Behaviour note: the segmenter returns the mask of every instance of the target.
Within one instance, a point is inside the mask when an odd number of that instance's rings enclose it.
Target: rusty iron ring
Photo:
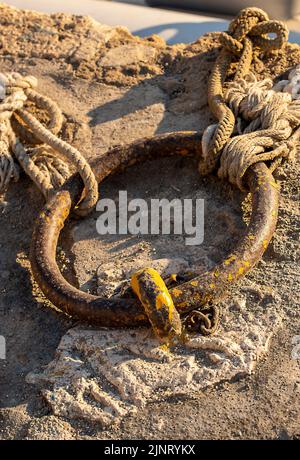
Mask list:
[[[45,295],[58,309],[78,319],[99,324],[106,327],[135,326],[147,324],[148,320],[137,298],[102,298],[80,291],[65,280],[56,264],[56,248],[59,235],[74,203],[78,203],[83,186],[80,177],[77,173],[69,179],[65,185],[50,198],[37,218],[33,234],[30,257],[33,274],[38,284]],[[252,215],[248,226],[233,252],[221,263],[214,268],[169,290],[176,308],[181,315],[221,299],[233,283],[240,279],[259,261],[270,241],[276,227],[279,197],[279,188],[265,163],[257,163],[249,168],[245,176],[245,181],[252,195]],[[136,163],[150,158],[174,155],[201,155],[201,133],[188,131],[166,134],[140,140],[129,145],[115,148],[109,151],[102,157],[93,161],[91,165],[99,183],[116,171]]]

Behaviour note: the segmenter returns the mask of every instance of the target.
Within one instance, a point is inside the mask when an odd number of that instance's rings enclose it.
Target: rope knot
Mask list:
[[[221,32],[219,38],[220,41],[224,49],[225,49],[229,52],[237,56],[240,56],[244,48],[244,43],[245,38],[242,39],[244,40],[239,40],[235,39],[232,35],[227,32]]]
[[[272,82],[269,78],[258,82],[253,74],[249,74],[245,79],[232,82],[225,93],[225,100],[233,111],[236,118],[235,130],[238,134],[227,142],[223,150],[220,161],[220,167],[218,173],[219,177],[227,179],[232,183],[238,186],[241,190],[245,190],[243,183],[243,178],[248,168],[253,164],[260,161],[267,161],[272,172],[280,164],[283,159],[292,160],[295,156],[300,124],[300,105],[298,95],[294,93],[291,82],[299,79],[300,65],[290,73],[289,78],[285,83],[272,86]]]

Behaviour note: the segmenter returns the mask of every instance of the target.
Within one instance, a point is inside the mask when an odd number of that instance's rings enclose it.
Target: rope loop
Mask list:
[[[250,34],[253,42],[255,46],[259,48],[261,51],[268,52],[273,50],[280,49],[288,39],[288,31],[286,27],[283,23],[279,21],[274,20],[272,21],[266,21],[259,23],[253,27]],[[273,38],[268,37],[269,34],[274,34],[277,36]]]
[[[0,194],[6,190],[11,180],[19,180],[19,166],[14,160],[16,159],[24,171],[33,181],[43,194],[47,198],[70,177],[70,165],[80,173],[85,186],[85,195],[76,209],[77,214],[85,215],[92,210],[98,199],[98,185],[95,177],[88,163],[79,151],[57,137],[63,122],[62,112],[56,103],[46,96],[39,94],[36,90],[38,83],[34,76],[23,76],[16,72],[6,74],[0,73]],[[43,126],[28,110],[25,105],[28,100],[39,109],[45,110],[50,121],[47,127]]]
[[[268,51],[276,49],[280,49],[288,38],[288,33],[287,29],[281,21],[269,20],[268,14],[258,8],[246,8],[240,12],[236,18],[231,22],[228,31],[220,33],[220,41],[223,47],[232,54],[239,56],[244,48],[244,41],[246,37],[250,38],[255,46],[261,50],[259,51]],[[267,36],[269,34],[275,34],[276,38],[271,38]]]

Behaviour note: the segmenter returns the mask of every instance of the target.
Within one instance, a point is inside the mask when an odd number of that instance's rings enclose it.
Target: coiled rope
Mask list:
[[[80,215],[86,215],[96,203],[98,198],[98,185],[91,167],[79,151],[68,143],[58,138],[57,135],[61,128],[63,119],[61,111],[57,105],[49,98],[36,92],[37,80],[32,76],[24,76],[14,72],[5,74],[0,73],[0,193],[6,190],[11,180],[19,180],[19,164],[47,199],[70,175],[69,162],[80,174],[85,186],[84,197],[75,211]],[[50,119],[48,127],[43,126],[29,111],[24,105],[28,100],[38,108],[46,111]]]
[[[256,8],[245,8],[230,24],[228,32],[220,33],[220,39],[222,47],[211,74],[208,85],[208,101],[211,110],[218,122],[209,126],[205,131],[202,140],[203,157],[199,163],[199,171],[201,175],[205,175],[213,171],[220,162],[219,176],[228,180],[244,190],[242,179],[248,167],[252,164],[259,161],[269,161],[273,171],[283,158],[292,158],[295,151],[295,145],[298,138],[298,131],[300,115],[297,97],[299,86],[299,81],[300,72],[299,68],[290,73],[288,81],[284,81],[274,86],[270,78],[258,82],[250,72],[250,68],[254,55],[264,53],[281,48],[288,38],[288,30],[282,22],[269,20],[268,16],[263,10]],[[236,70],[232,83],[226,82],[230,68],[235,62]],[[275,38],[268,37],[269,33],[276,34]],[[237,135],[231,139],[232,134]]]
[[[219,177],[225,179],[238,186],[241,190],[245,190],[243,179],[245,173],[252,164],[262,161],[267,162],[272,173],[283,160],[294,160],[297,149],[300,132],[300,94],[298,94],[300,75],[300,65],[289,74],[289,79],[280,82],[273,86],[272,80],[266,79],[259,82],[252,74],[231,84],[225,94],[225,99],[236,117],[235,130],[240,134],[227,141],[222,153],[218,173]]]

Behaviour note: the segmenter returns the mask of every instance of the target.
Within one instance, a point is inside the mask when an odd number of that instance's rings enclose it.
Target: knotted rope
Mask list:
[[[298,125],[298,117],[297,104],[292,102],[293,98],[284,91],[278,92],[285,86],[273,88],[271,80],[257,82],[253,76],[248,76],[253,58],[258,53],[262,53],[281,48],[288,37],[288,31],[284,24],[278,21],[271,21],[265,12],[257,8],[246,8],[231,22],[228,32],[221,33],[220,38],[222,48],[212,71],[208,85],[208,100],[211,111],[218,120],[217,124],[210,125],[205,131],[202,140],[203,158],[199,163],[199,171],[201,175],[205,175],[213,171],[218,164],[222,152],[221,165],[219,173],[220,177],[228,177],[230,181],[243,188],[241,179],[245,172],[245,168],[256,161],[274,160],[275,158],[287,156],[287,140]],[[237,127],[237,116],[251,122],[242,132],[247,135],[242,143],[239,138],[230,139]],[[225,84],[230,68],[233,63],[237,64],[233,82],[227,84],[228,90],[224,90]],[[275,38],[268,38],[269,33],[277,34]],[[241,150],[248,146],[247,153]],[[260,130],[258,134],[251,131]],[[286,142],[281,146],[280,141]]]
[[[36,92],[37,80],[32,76],[23,76],[16,72],[5,74],[0,73],[0,193],[7,189],[10,180],[19,180],[19,166],[14,162],[16,158],[26,173],[33,181],[47,199],[71,174],[66,159],[80,174],[85,186],[85,195],[76,210],[79,215],[86,215],[96,203],[98,198],[98,186],[94,175],[88,163],[79,151],[66,142],[56,137],[62,126],[63,117],[60,109],[51,99]],[[24,105],[28,100],[38,108],[46,111],[50,119],[48,127],[43,126],[29,111]]]
[[[222,153],[218,175],[236,185],[244,191],[243,177],[248,168],[253,164],[260,161],[268,162],[271,171],[274,171],[283,159],[293,160],[296,154],[300,132],[300,101],[298,92],[300,77],[300,65],[289,74],[289,80],[284,80],[273,86],[272,80],[266,79],[259,82],[251,73],[243,80],[238,80],[230,85],[225,94],[225,99],[236,117],[235,129],[239,135],[235,136],[227,142]]]

